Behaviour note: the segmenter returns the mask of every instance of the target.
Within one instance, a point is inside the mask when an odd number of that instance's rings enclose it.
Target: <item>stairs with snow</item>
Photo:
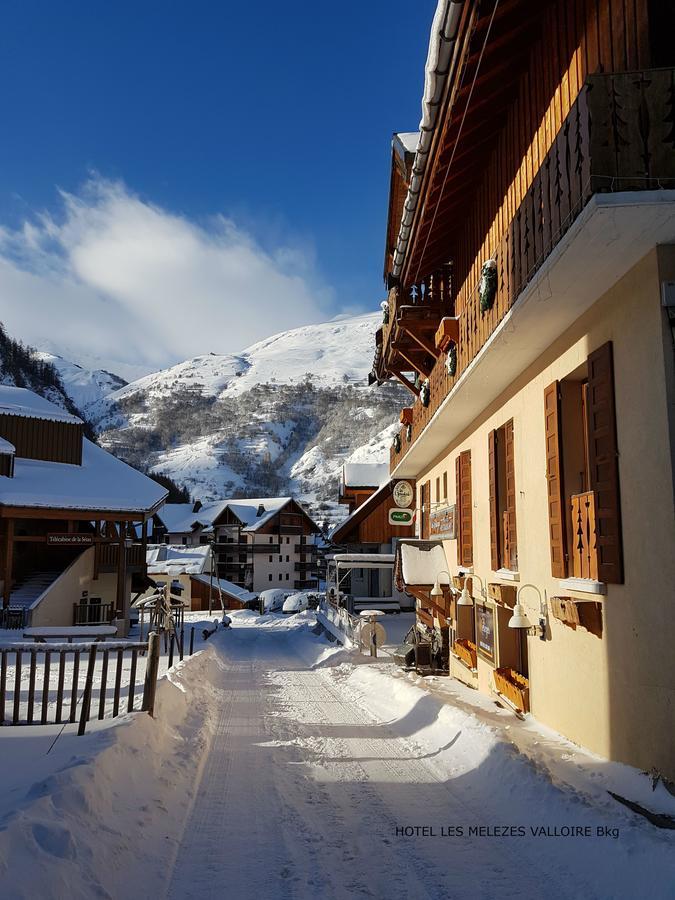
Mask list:
[[[21,608],[27,611],[31,606],[54,582],[63,572],[56,570],[54,571],[46,571],[37,573],[25,579],[14,587],[10,595],[9,606],[15,608]]]

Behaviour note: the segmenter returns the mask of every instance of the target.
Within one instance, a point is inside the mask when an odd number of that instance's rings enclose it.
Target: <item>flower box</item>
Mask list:
[[[471,669],[477,669],[477,649],[475,643],[468,639],[459,639],[454,642],[453,646],[453,650],[457,657]]]
[[[401,410],[400,415],[400,423],[405,426],[412,425],[413,423],[413,407],[406,407]]]
[[[459,340],[459,318],[455,317],[443,317],[435,334],[435,345],[436,349],[442,352],[446,352],[451,342],[457,344]]]
[[[516,601],[517,589],[516,585],[510,585],[498,583],[488,583],[488,597],[493,600],[499,605],[508,607],[512,609],[515,605]]]
[[[494,669],[494,681],[496,690],[512,703],[516,708],[523,712],[529,711],[529,680],[516,671],[507,667]]]

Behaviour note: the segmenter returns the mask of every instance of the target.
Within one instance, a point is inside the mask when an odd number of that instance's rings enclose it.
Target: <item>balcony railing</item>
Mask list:
[[[522,200],[506,229],[497,240],[492,255],[497,264],[497,289],[491,308],[482,313],[477,285],[468,279],[460,287],[455,304],[460,324],[455,373],[449,374],[446,355],[441,352],[429,373],[428,403],[416,399],[412,407],[411,424],[400,428],[400,448],[391,447],[390,463],[393,469],[428,425],[434,414],[516,301],[523,290],[595,193],[651,190],[675,187],[675,155],[672,142],[673,117],[672,97],[675,69],[663,69],[629,73],[592,75],[587,79],[549,150],[533,176]],[[392,320],[382,333],[382,345],[378,353],[384,379],[395,373],[386,370]]]
[[[576,578],[598,580],[598,560],[596,542],[596,494],[591,491],[571,496],[571,502],[573,539],[571,552],[572,566],[572,575]]]
[[[95,552],[97,557],[96,562],[98,570],[102,572],[117,571],[119,545],[116,543],[97,543]],[[127,569],[134,569],[143,568],[146,564],[145,554],[143,545],[139,543],[126,547],[126,565]]]

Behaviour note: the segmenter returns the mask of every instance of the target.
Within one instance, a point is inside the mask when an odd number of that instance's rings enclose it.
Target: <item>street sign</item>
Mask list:
[[[389,510],[388,518],[389,524],[395,525],[406,526],[413,524],[414,514],[412,510],[409,509],[393,508]]]
[[[411,506],[414,499],[414,491],[410,483],[406,481],[398,481],[393,488],[393,499],[396,505],[401,508],[406,508]]]
[[[84,533],[47,533],[47,542],[48,546],[90,546],[94,543],[94,539],[93,535]]]

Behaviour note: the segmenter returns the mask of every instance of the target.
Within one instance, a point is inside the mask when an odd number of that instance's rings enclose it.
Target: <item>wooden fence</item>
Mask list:
[[[78,644],[20,643],[0,646],[0,725],[47,724],[74,723],[79,720],[78,734],[83,734],[88,720],[116,717],[121,713],[145,711],[153,716],[160,649],[159,635],[151,633],[147,642],[82,643]],[[146,666],[142,679],[137,675],[141,656]]]

